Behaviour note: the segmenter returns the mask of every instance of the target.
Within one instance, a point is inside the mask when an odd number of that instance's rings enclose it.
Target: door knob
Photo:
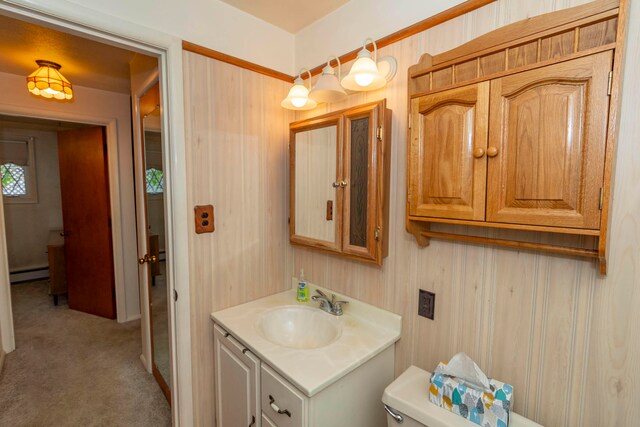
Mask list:
[[[155,263],[157,262],[157,258],[155,255],[151,255],[145,254],[143,257],[139,258],[138,262],[141,265],[145,263]]]
[[[489,147],[487,150],[487,156],[492,157],[493,157],[497,156],[498,152],[498,148],[494,147]]]

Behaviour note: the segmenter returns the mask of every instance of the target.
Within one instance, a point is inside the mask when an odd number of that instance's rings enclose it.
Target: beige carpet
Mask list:
[[[0,426],[170,426],[170,408],[153,377],[145,371],[139,359],[141,351],[139,320],[124,324],[71,310],[66,306],[66,299],[62,296],[59,307],[54,307],[51,299],[47,294],[48,286],[46,280],[11,286],[17,349],[6,356],[5,365],[0,377]]]

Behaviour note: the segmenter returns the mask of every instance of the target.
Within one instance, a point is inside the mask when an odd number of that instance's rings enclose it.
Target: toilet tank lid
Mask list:
[[[383,403],[426,426],[433,427],[469,427],[477,425],[451,412],[437,406],[429,401],[428,392],[428,386],[431,374],[415,366],[411,366],[385,389],[382,399]],[[510,417],[509,427],[541,427],[540,425],[513,412]]]

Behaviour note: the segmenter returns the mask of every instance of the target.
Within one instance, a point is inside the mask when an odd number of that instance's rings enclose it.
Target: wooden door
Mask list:
[[[342,181],[344,182],[343,193],[343,228],[342,232],[343,252],[361,257],[375,261],[378,245],[374,235],[378,224],[378,197],[379,173],[378,160],[382,154],[378,143],[377,132],[381,110],[380,104],[374,104],[352,110],[345,114],[344,132]]]
[[[216,418],[218,427],[236,426],[259,426],[261,422],[261,411],[259,407],[260,397],[260,360],[250,352],[245,350],[243,346],[221,328],[215,324],[214,329],[215,390],[216,402]]]
[[[489,81],[416,98],[411,101],[411,137],[409,151],[409,216],[445,218],[484,221],[485,209],[486,160],[485,151],[487,147],[489,94]]]
[[[115,293],[108,172],[107,167],[106,142],[103,127],[93,127],[58,132],[58,146],[65,252],[69,308],[112,319],[116,317]]]
[[[601,191],[603,180],[607,122],[609,73],[612,68],[612,51],[607,52],[505,77],[491,82],[491,94],[490,153],[496,157],[489,158],[488,169],[487,221],[591,229],[599,229]]]

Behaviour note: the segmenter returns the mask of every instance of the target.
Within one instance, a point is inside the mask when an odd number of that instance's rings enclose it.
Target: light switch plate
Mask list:
[[[200,206],[195,206],[194,210],[195,214],[195,230],[197,234],[207,233],[211,233],[215,231],[214,218],[214,209],[213,205],[204,205]]]

